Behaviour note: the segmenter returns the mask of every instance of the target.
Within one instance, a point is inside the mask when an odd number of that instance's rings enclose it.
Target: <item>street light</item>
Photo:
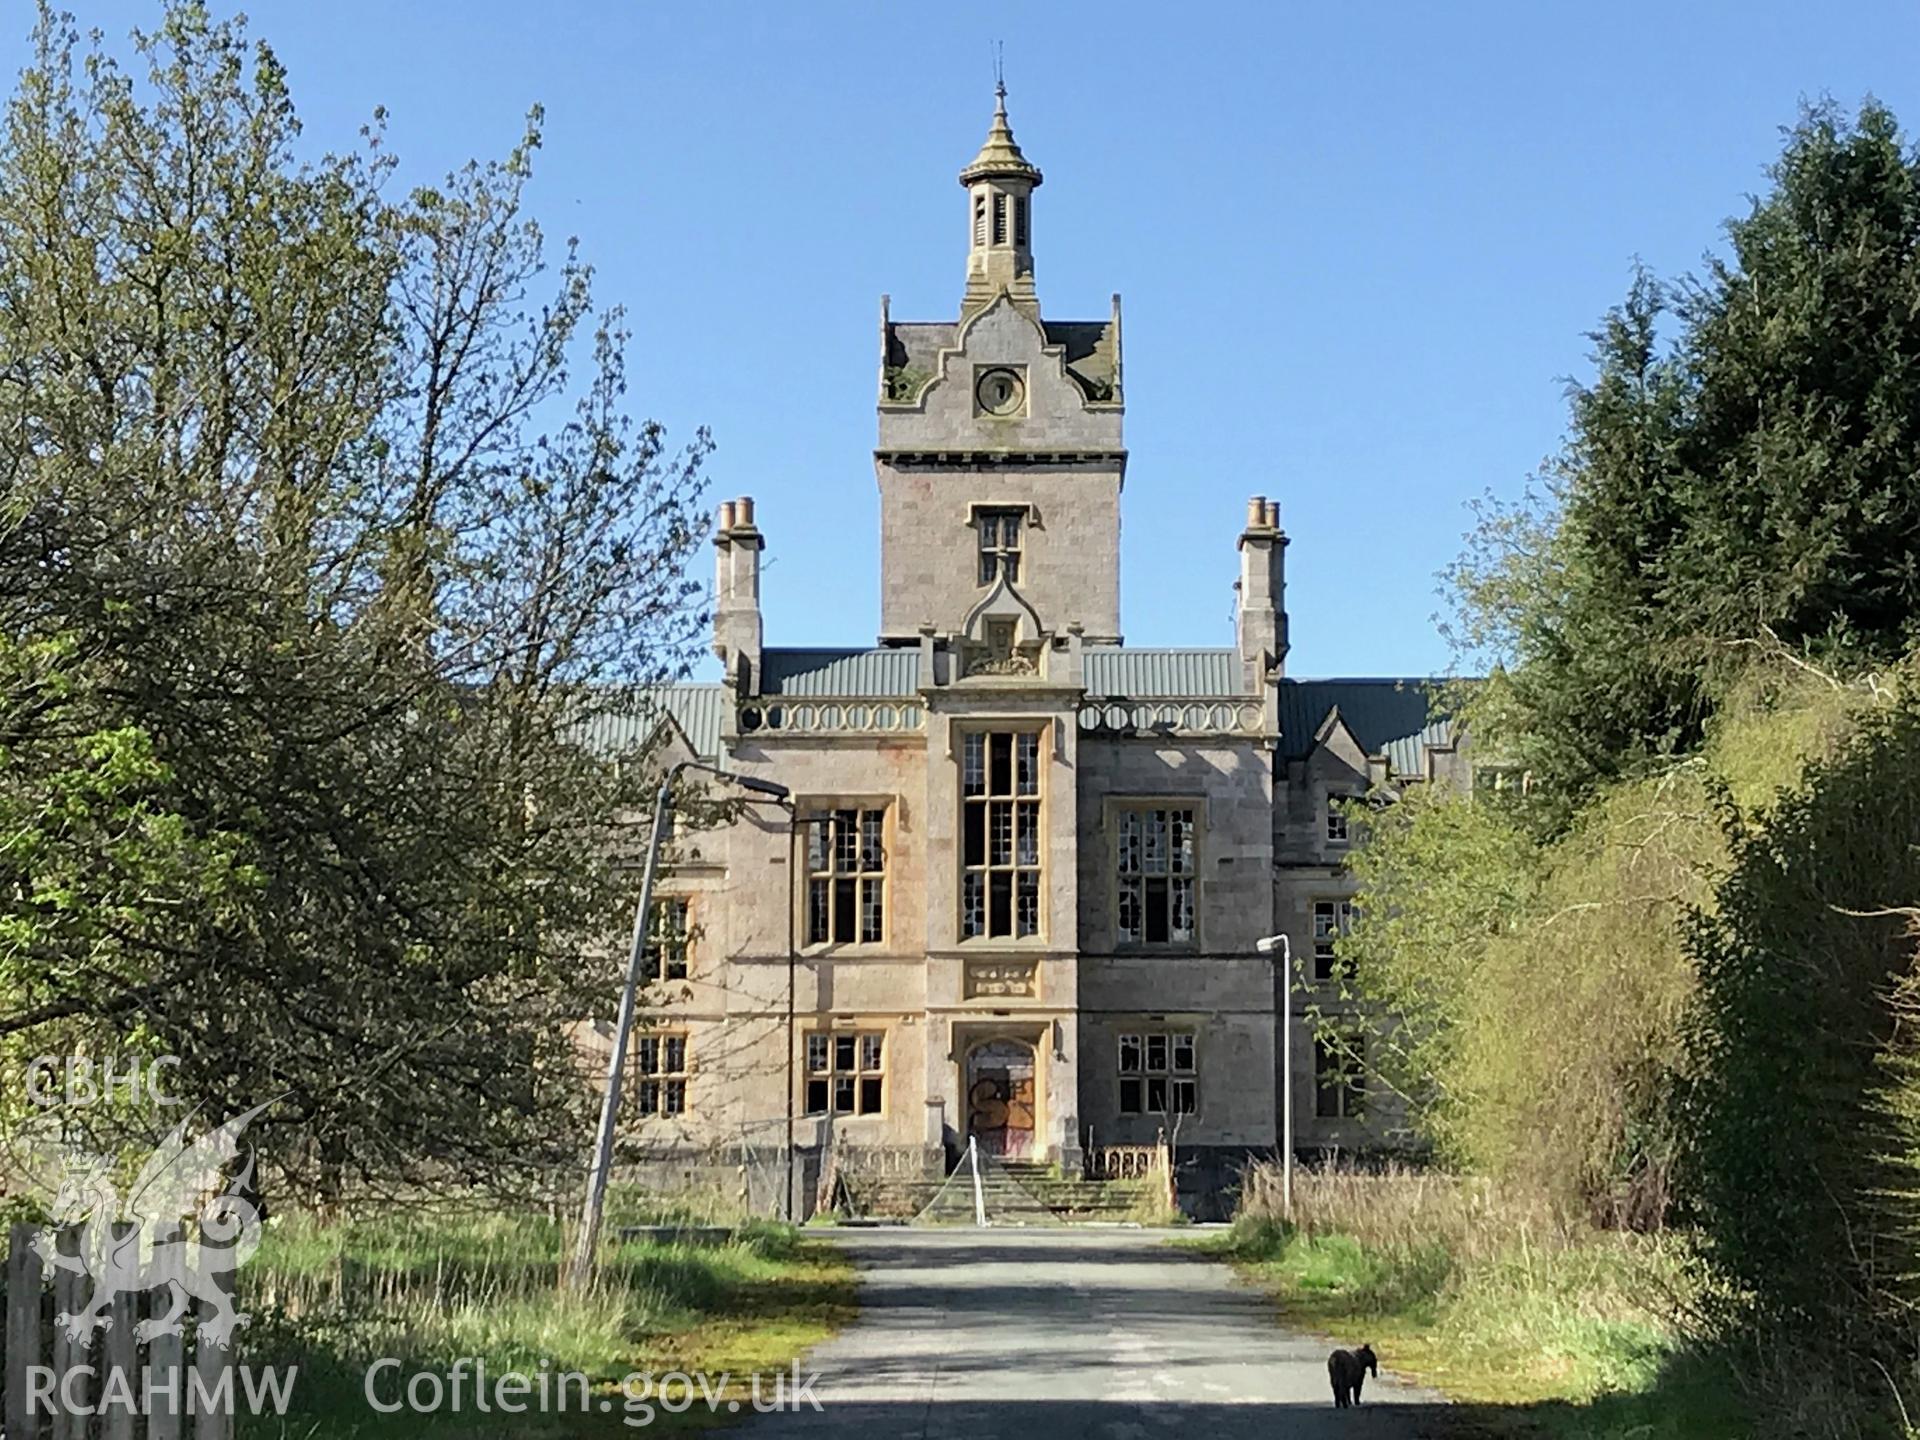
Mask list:
[[[795,809],[789,804],[787,869],[789,885],[787,915],[787,970],[785,1036],[786,1054],[785,1081],[784,1186],[781,1217],[790,1225],[795,1219],[794,1185],[795,1181],[796,1149],[794,1130],[796,1099],[795,1095],[796,989],[797,952],[796,943],[796,913],[800,904],[798,868],[799,818]]]
[[[568,1276],[571,1287],[582,1288],[591,1274],[603,1218],[605,1194],[609,1177],[628,1041],[636,1006],[658,860],[671,814],[671,788],[683,770],[703,770],[779,804],[790,805],[788,788],[777,783],[735,773],[702,761],[686,759],[669,767],[658,789],[640,893],[635,910],[626,975],[614,1034],[593,1162],[578,1239]]]
[[[1290,1224],[1293,1218],[1292,1197],[1292,1181],[1294,1161],[1293,1121],[1292,1006],[1293,983],[1290,940],[1285,933],[1258,939],[1255,948],[1259,953],[1270,956],[1278,953],[1284,973],[1282,1028],[1283,1049],[1282,1154],[1283,1184],[1283,1216]]]

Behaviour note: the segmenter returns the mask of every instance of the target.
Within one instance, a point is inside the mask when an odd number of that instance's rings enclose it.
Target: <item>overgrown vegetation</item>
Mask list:
[[[1343,1345],[1371,1341],[1389,1371],[1443,1390],[1458,1403],[1439,1419],[1445,1433],[1580,1436],[1598,1440],[1734,1440],[1751,1432],[1737,1387],[1690,1359],[1674,1318],[1697,1300],[1698,1275],[1682,1237],[1603,1231],[1561,1213],[1541,1194],[1488,1181],[1412,1171],[1309,1170],[1295,1175],[1293,1223],[1283,1220],[1277,1173],[1266,1165],[1249,1172],[1239,1215],[1229,1234],[1202,1242],[1277,1295],[1286,1323],[1322,1332]]]
[[[1920,161],[1884,107],[1868,102],[1852,120],[1822,104],[1790,130],[1767,191],[1727,227],[1727,253],[1678,283],[1641,274],[1595,336],[1595,379],[1573,390],[1569,441],[1527,503],[1487,509],[1450,581],[1463,664],[1490,672],[1455,693],[1483,779],[1472,794],[1420,794],[1362,814],[1360,922],[1342,943],[1355,999],[1393,1017],[1371,1057],[1444,1162],[1602,1228],[1554,1254],[1558,1265],[1637,1230],[1659,1238],[1682,1226],[1693,1268],[1683,1349],[1656,1367],[1660,1384],[1702,1362],[1750,1383],[1749,1435],[1897,1434],[1920,1383],[1920,1050],[1915,1049],[1915,906],[1920,903],[1920,661],[1920,367]],[[1475,1267],[1311,1230],[1286,1248],[1298,1290],[1322,1262],[1357,1296],[1445,1272],[1426,1300],[1378,1302],[1470,1353],[1478,1335]],[[1572,1397],[1612,1384],[1644,1390],[1647,1376],[1587,1359],[1556,1382]],[[1524,1314],[1551,1282],[1524,1273],[1500,1313]],[[1339,1230],[1368,1223],[1359,1195]],[[1605,1296],[1611,1281],[1596,1269],[1579,1281]],[[1527,1244],[1495,1222],[1498,1245]]]
[[[564,1227],[550,1216],[398,1211],[336,1223],[294,1216],[270,1223],[262,1250],[242,1273],[242,1299],[257,1319],[249,1335],[249,1362],[299,1366],[294,1408],[286,1421],[265,1418],[251,1422],[262,1433],[338,1437],[444,1429],[466,1435],[627,1433],[620,1383],[628,1374],[705,1373],[731,1376],[723,1400],[749,1397],[752,1374],[772,1375],[845,1322],[852,1310],[852,1271],[837,1248],[778,1225],[745,1224],[727,1244],[611,1242],[594,1285],[580,1292],[561,1287]],[[456,1360],[480,1360],[491,1375],[581,1372],[593,1381],[592,1399],[612,1402],[610,1413],[495,1416],[491,1427],[468,1406],[462,1414],[381,1416],[365,1401],[366,1367],[388,1357],[399,1362],[380,1394],[389,1403],[404,1379],[422,1371],[445,1377]],[[652,1429],[698,1423],[705,1415],[654,1413]]]
[[[1657,773],[1606,788],[1552,844],[1534,842],[1512,792],[1418,793],[1397,805],[1356,817],[1365,842],[1352,861],[1362,888],[1362,915],[1343,946],[1353,965],[1352,991],[1390,1006],[1398,1021],[1372,1049],[1378,1077],[1408,1098],[1424,1132],[1454,1166],[1540,1190],[1607,1223],[1658,1226],[1668,1210],[1674,1145],[1673,1088],[1688,1070],[1681,1025],[1696,992],[1697,968],[1686,945],[1695,916],[1710,908],[1731,863],[1732,825],[1757,815],[1814,760],[1833,753],[1872,696],[1824,682],[1789,664],[1755,671],[1713,718],[1701,750]]]
[[[1685,1196],[1711,1244],[1710,1257],[1732,1287],[1725,1322],[1799,1337],[1802,1349],[1836,1367],[1880,1364],[1890,1386],[1920,1379],[1913,1318],[1920,1273],[1920,1072],[1911,1022],[1920,951],[1913,927],[1920,882],[1920,696],[1905,686],[1864,720],[1844,750],[1810,769],[1804,786],[1735,838],[1732,869],[1689,938],[1700,967],[1701,993],[1688,1037],[1696,1067],[1680,1108]]]

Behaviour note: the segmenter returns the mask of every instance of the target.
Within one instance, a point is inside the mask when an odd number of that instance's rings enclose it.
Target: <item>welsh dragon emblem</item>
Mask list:
[[[116,1294],[169,1288],[170,1309],[135,1326],[139,1341],[182,1334],[189,1301],[198,1300],[212,1311],[199,1321],[198,1336],[221,1348],[229,1347],[234,1331],[250,1323],[250,1315],[237,1311],[216,1278],[243,1265],[259,1246],[260,1215],[242,1193],[252,1177],[252,1161],[228,1184],[222,1184],[227,1170],[240,1154],[239,1135],[267,1106],[262,1104],[193,1139],[188,1134],[189,1117],[174,1128],[144,1162],[123,1202],[112,1181],[113,1160],[99,1157],[70,1158],[49,1207],[52,1225],[35,1236],[31,1246],[48,1267],[92,1277],[93,1292],[81,1310],[57,1314],[56,1321],[69,1341],[83,1349],[91,1348],[95,1334],[112,1326],[109,1308]],[[77,1253],[60,1252],[55,1237],[70,1227],[79,1227]],[[133,1222],[116,1235],[116,1221]],[[186,1221],[196,1233],[188,1239]]]

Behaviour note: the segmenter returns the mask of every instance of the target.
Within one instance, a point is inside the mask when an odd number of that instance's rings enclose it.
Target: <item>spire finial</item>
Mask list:
[[[994,55],[996,107],[987,140],[971,165],[960,174],[961,183],[966,186],[990,175],[1023,178],[1036,187],[1041,181],[1040,172],[1026,160],[1013,136],[1007,112],[1003,60],[1000,42],[995,42]]]

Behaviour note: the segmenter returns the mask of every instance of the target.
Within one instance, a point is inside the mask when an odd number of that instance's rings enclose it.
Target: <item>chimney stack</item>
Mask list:
[[[754,522],[754,502],[749,496],[720,504],[715,536],[716,574],[713,649],[722,662],[728,681],[742,697],[759,694],[763,628],[760,607],[760,554],[764,541]]]
[[[1279,678],[1284,672],[1284,662],[1288,649],[1286,612],[1284,606],[1284,550],[1288,540],[1280,528],[1279,503],[1261,495],[1248,500],[1246,526],[1239,538],[1240,576],[1236,586],[1238,592],[1237,641],[1243,668],[1243,683],[1247,693],[1259,695],[1270,678]]]

